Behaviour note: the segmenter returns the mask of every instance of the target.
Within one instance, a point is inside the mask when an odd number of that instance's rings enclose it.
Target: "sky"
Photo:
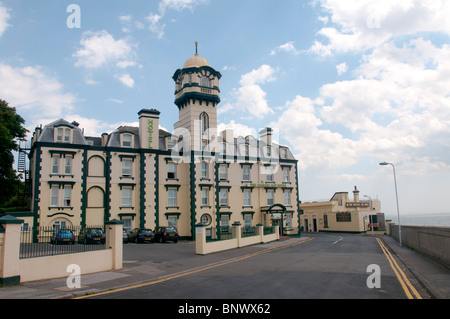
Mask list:
[[[257,137],[261,128],[272,127],[280,144],[288,146],[298,161],[300,198],[302,202],[329,200],[335,192],[349,192],[350,198],[356,185],[362,199],[379,199],[385,215],[397,215],[393,166],[379,166],[380,162],[386,161],[395,165],[400,214],[450,213],[447,200],[450,193],[450,40],[450,2],[445,0],[226,0],[41,0],[0,0],[0,99],[6,100],[26,121],[26,126],[32,133],[37,125],[45,125],[59,118],[79,122],[87,136],[99,136],[104,132],[111,132],[121,125],[138,125],[138,111],[144,108],[155,108],[161,112],[160,126],[171,132],[178,119],[178,110],[174,103],[175,84],[171,76],[195,53],[195,41],[199,42],[198,53],[223,75],[220,82],[221,102],[218,107],[219,129],[234,129],[236,135]]]

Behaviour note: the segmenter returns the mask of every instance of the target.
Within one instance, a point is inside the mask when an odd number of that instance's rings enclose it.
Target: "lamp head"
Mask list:
[[[379,164],[379,165],[384,166],[388,165],[390,164],[386,162],[382,162],[380,163]]]

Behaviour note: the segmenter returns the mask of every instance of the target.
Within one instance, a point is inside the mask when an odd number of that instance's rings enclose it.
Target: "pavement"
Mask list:
[[[67,299],[124,288],[183,275],[205,268],[273,250],[280,249],[293,245],[301,244],[311,239],[307,234],[300,238],[287,238],[274,242],[225,251],[204,256],[195,255],[195,242],[182,241],[171,246],[157,245],[140,246],[135,244],[124,245],[124,254],[123,269],[116,271],[109,271],[81,276],[81,287],[77,289],[69,289],[67,283],[67,278],[63,278],[24,283],[18,286],[0,288],[0,299]],[[450,269],[433,261],[425,256],[406,247],[401,247],[391,236],[379,236],[401,262],[402,267],[407,268],[425,288],[434,299],[450,299]]]

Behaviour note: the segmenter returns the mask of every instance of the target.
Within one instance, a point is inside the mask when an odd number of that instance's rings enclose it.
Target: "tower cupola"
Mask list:
[[[196,42],[196,51],[195,55],[187,60],[184,64],[182,69],[178,69],[175,73],[173,79],[175,82],[175,103],[179,109],[183,108],[195,103],[204,103],[215,108],[220,102],[220,96],[219,81],[222,77],[221,73],[212,68],[207,60],[198,54],[198,42]]]
[[[174,126],[177,135],[183,136],[185,143],[190,143],[190,150],[204,150],[211,149],[210,143],[217,134],[217,106],[220,102],[220,93],[219,82],[222,76],[221,73],[212,68],[208,61],[198,54],[198,42],[196,42],[196,48],[195,55],[187,60],[184,64],[182,69],[178,69],[173,76],[175,83],[175,103],[179,110],[179,120]],[[186,139],[186,134],[190,134],[190,138]]]

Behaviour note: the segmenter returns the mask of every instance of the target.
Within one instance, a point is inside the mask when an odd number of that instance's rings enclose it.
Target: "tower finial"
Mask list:
[[[195,55],[198,55],[198,41],[196,41],[195,44],[196,48]]]

